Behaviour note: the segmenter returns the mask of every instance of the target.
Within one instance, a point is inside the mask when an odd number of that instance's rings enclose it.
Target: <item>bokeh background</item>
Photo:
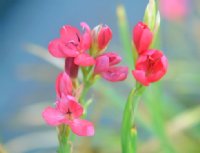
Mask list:
[[[0,143],[5,150],[9,153],[52,153],[56,152],[57,140],[55,128],[47,126],[42,119],[41,114],[42,110],[48,105],[52,105],[55,99],[55,92],[54,88],[56,76],[61,70],[63,61],[50,58],[47,51],[48,42],[59,35],[59,28],[66,23],[78,27],[81,21],[85,21],[92,27],[98,24],[103,23],[108,25],[112,28],[113,34],[113,38],[107,51],[116,51],[125,58],[122,64],[128,64],[126,60],[126,53],[121,42],[118,26],[118,19],[116,13],[117,6],[121,3],[125,7],[130,30],[138,21],[142,20],[145,8],[149,0],[103,0],[99,1],[93,0],[75,1],[63,0],[36,0],[32,1],[24,0],[0,0],[0,78]],[[161,47],[169,59],[169,70],[167,76],[158,84],[153,85],[147,89],[139,105],[137,114],[138,140],[138,153],[200,153],[200,94],[199,90],[200,82],[200,61],[200,0],[189,0],[187,14],[183,17],[177,20],[172,20],[162,17],[161,22],[160,41]],[[88,118],[95,123],[96,129],[96,135],[91,138],[77,138],[74,144],[75,148],[74,153],[120,153],[120,127],[123,109],[125,105],[126,98],[130,89],[134,86],[134,81],[131,75],[126,82],[122,83],[110,84],[103,80],[97,82],[90,92],[88,97],[92,97],[94,101],[90,107]]]

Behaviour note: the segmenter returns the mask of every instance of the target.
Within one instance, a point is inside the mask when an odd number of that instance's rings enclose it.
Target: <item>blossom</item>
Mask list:
[[[61,72],[58,76],[56,80],[56,92],[57,96],[56,107],[54,108],[49,106],[43,111],[42,115],[47,124],[51,126],[57,126],[63,124],[70,126],[71,130],[76,134],[80,136],[90,136],[94,135],[94,128],[92,123],[86,120],[80,119],[80,118],[83,114],[83,108],[77,101],[73,95],[73,90],[72,82],[70,78],[66,72]]]
[[[113,52],[109,52],[111,53],[106,53],[101,55],[96,58],[96,63],[95,68],[94,70],[95,74],[99,74],[105,79],[109,81],[114,82],[121,81],[126,79],[128,74],[128,67],[120,66],[114,66],[117,64],[121,62],[121,57],[117,54]]]
[[[51,55],[55,56],[56,57],[61,58],[74,57],[74,62],[76,65],[85,66],[90,66],[94,64],[95,62],[95,60],[90,55],[85,52],[90,48],[92,39],[91,36],[91,32],[90,28],[86,23],[82,22],[81,25],[84,30],[84,32],[82,35],[81,33],[78,29],[74,27],[69,25],[65,25],[61,28],[60,33],[60,38],[57,38],[53,40],[49,43],[48,49]]]
[[[133,28],[133,32],[132,36],[133,42],[137,51],[139,55],[146,51],[150,46],[152,42],[153,38],[153,34],[150,30],[147,25],[142,22],[140,22]]]
[[[188,12],[188,0],[160,0],[159,6],[161,13],[162,16],[169,20],[175,20],[180,19],[186,16]]]
[[[168,65],[168,61],[166,57],[161,51],[157,50],[149,50],[144,53],[145,54],[140,55],[136,62],[136,66],[135,70],[132,71],[132,73],[136,80],[145,86],[148,86],[150,83],[155,82],[159,80],[166,74]]]
[[[103,24],[96,26],[92,31],[93,39],[94,39],[93,41],[93,45],[96,45],[95,48],[96,49],[99,51],[105,50],[109,43],[112,38],[112,32],[109,26],[105,25],[101,25]]]
[[[43,111],[42,115],[47,124],[48,124],[51,126],[57,126],[63,124],[65,124],[69,126],[74,133],[80,136],[93,136],[94,134],[94,127],[92,123],[86,120],[80,119],[80,118],[83,114],[83,108],[76,100],[73,96],[67,95],[69,96],[64,96],[57,101],[56,103],[56,107],[54,108],[49,106]]]

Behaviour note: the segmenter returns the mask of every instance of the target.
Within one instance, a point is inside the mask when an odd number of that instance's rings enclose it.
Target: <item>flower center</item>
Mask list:
[[[70,120],[73,120],[72,112],[68,109],[65,115],[66,118]]]
[[[151,57],[153,56],[147,55],[147,67],[146,76],[148,76],[153,72],[155,65],[160,59],[160,57],[159,57],[155,59]]]

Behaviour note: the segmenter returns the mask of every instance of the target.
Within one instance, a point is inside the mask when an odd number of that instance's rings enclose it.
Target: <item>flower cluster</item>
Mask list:
[[[63,26],[60,30],[60,38],[55,39],[49,43],[48,49],[51,54],[55,57],[62,58],[73,58],[74,60],[74,64],[81,66],[90,66],[95,64],[95,59],[85,52],[90,48],[91,44],[91,38],[90,27],[85,23],[81,23],[81,25],[84,31],[81,35],[81,33],[78,29],[69,25],[67,25]]]
[[[132,71],[132,73],[136,80],[145,86],[148,86],[150,83],[155,82],[159,80],[165,75],[167,71],[168,63],[166,56],[159,50],[153,49],[149,49],[153,39],[153,34],[146,24],[142,23],[144,22],[140,22],[134,27],[133,32],[133,42],[137,51],[138,55],[138,58],[136,62],[135,68],[136,69]]]
[[[78,75],[79,68],[83,68],[87,72],[82,75],[86,75],[93,74],[86,78],[93,79],[97,76],[101,76],[105,79],[112,82],[122,81],[122,80],[126,79],[128,72],[128,68],[123,66],[115,66],[120,63],[122,59],[118,54],[114,52],[104,53],[112,37],[112,32],[110,28],[106,25],[97,25],[92,31],[86,23],[82,22],[81,24],[83,31],[82,33],[76,28],[72,26],[68,25],[63,26],[60,30],[60,37],[53,40],[49,43],[48,49],[51,55],[58,58],[65,58],[65,71],[59,74],[56,81],[56,91],[57,99],[54,107],[48,107],[44,110],[42,114],[44,119],[46,123],[52,126],[56,126],[64,124],[69,126],[74,133],[80,136],[90,136],[94,135],[94,127],[92,123],[80,118],[83,114],[84,110],[79,101],[79,96],[77,96],[77,87],[73,81],[77,79]],[[78,93],[79,95],[82,93]]]
[[[73,78],[77,77],[78,67],[80,66],[84,67],[89,66],[95,66],[94,76],[98,74],[107,80],[112,82],[121,81],[126,79],[128,72],[128,68],[123,66],[118,66],[112,67],[117,64],[121,62],[121,57],[116,53],[111,52],[103,54],[108,45],[112,37],[112,32],[110,28],[106,25],[105,26],[101,25],[96,26],[92,31],[86,23],[82,22],[81,25],[84,31],[82,34],[78,29],[69,25],[63,26],[60,31],[60,38],[55,39],[51,41],[48,48],[50,53],[55,57],[61,58],[65,58],[67,63],[65,65],[66,71],[69,76]],[[120,77],[114,77],[120,75]]]

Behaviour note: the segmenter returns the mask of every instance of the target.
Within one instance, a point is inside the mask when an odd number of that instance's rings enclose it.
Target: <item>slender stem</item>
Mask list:
[[[82,93],[79,100],[80,102],[80,103],[84,104],[85,100],[85,98],[90,88],[94,82],[94,78],[95,76],[93,74],[93,67],[91,66],[92,67],[87,68],[89,69],[81,68],[82,69],[83,77],[83,83],[84,85]]]
[[[65,124],[58,126],[58,134],[59,144],[58,153],[71,153],[72,148],[71,144],[69,140],[70,133],[70,129],[68,125],[63,125]]]
[[[122,124],[121,140],[122,146],[122,153],[136,153],[136,144],[137,132],[134,119],[135,117],[135,113],[137,108],[138,102],[138,101],[144,90],[143,91],[144,87],[142,85],[138,85],[136,89],[132,89],[128,97],[126,105],[124,110]]]
[[[79,101],[80,103],[84,104],[85,100],[85,98],[92,84],[86,82],[84,85],[84,87],[81,95]]]
[[[85,67],[81,67],[81,69],[83,77],[83,81],[85,81],[87,73],[87,71]]]

